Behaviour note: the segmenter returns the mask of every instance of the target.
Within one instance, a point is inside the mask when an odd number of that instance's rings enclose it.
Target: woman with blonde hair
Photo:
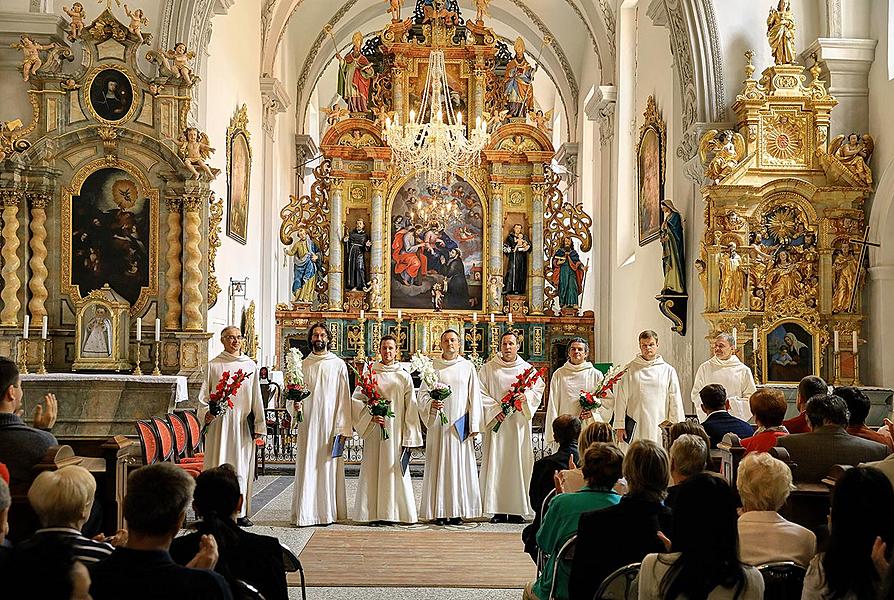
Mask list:
[[[572,457],[569,461],[569,469],[557,472],[554,477],[557,493],[570,493],[580,491],[586,484],[582,469],[587,449],[594,443],[615,443],[615,435],[610,425],[603,422],[593,422],[583,429],[578,438],[578,447],[581,459],[581,465],[576,465]],[[624,494],[627,490],[622,478],[615,484],[614,489],[619,494]]]

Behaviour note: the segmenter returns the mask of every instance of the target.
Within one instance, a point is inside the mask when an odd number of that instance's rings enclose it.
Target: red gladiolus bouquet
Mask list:
[[[626,369],[616,369],[613,371],[609,371],[598,390],[590,392],[582,389],[578,400],[583,411],[591,411],[591,412],[601,407],[603,403],[602,401],[613,389],[617,383],[626,372]]]
[[[239,369],[233,375],[231,381],[229,371],[223,372],[214,392],[211,393],[209,399],[209,413],[216,417],[223,415],[234,407],[232,399],[237,393],[242,383],[248,376],[243,370]]]
[[[377,379],[371,363],[366,363],[363,373],[358,372],[352,365],[351,367],[357,378],[357,385],[360,389],[361,393],[365,396],[364,404],[371,415],[386,418],[395,416],[392,410],[391,401],[383,397],[378,387]],[[385,425],[381,425],[382,439],[388,439],[390,437]]]
[[[541,378],[546,372],[546,368],[537,369],[533,366],[528,369],[516,377],[516,381],[512,384],[509,390],[503,397],[500,402],[501,406],[501,412],[507,417],[513,413],[522,410],[521,402],[513,399],[516,394],[522,393],[532,387],[538,378]],[[494,433],[498,432],[502,422],[498,420],[492,429]]]

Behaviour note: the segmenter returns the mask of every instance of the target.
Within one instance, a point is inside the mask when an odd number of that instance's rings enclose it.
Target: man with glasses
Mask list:
[[[221,341],[225,350],[209,362],[207,379],[201,394],[197,414],[206,425],[203,469],[210,469],[228,463],[234,466],[239,476],[241,490],[244,500],[237,523],[242,526],[253,525],[247,516],[252,494],[253,470],[255,455],[255,440],[262,439],[266,433],[266,423],[256,362],[242,353],[243,338],[238,327],[228,325],[221,333]],[[246,375],[236,394],[230,397],[232,408],[222,409],[226,402],[210,403],[210,396],[218,387],[223,378],[224,373],[228,373],[227,385],[231,384],[234,377],[240,370]]]

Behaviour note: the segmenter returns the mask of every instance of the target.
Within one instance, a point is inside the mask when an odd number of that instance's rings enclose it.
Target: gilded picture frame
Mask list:
[[[128,303],[120,299],[108,286],[89,293],[86,298],[76,304],[75,317],[75,359],[72,365],[72,371],[129,371],[133,365],[128,361],[129,325]]]
[[[98,121],[107,124],[120,124],[131,119],[137,108],[137,96],[140,92],[125,67],[110,63],[98,65],[90,71],[82,90],[83,102],[91,116]]]
[[[227,202],[227,219],[226,232],[227,236],[242,244],[247,244],[247,238],[249,211],[250,182],[252,155],[248,125],[247,107],[244,103],[232,117],[227,131],[226,142]]]
[[[653,96],[649,96],[637,147],[637,216],[639,245],[643,246],[658,238],[663,218],[661,204],[664,198],[666,151],[666,125],[661,118]]]
[[[803,377],[819,374],[821,366],[821,348],[822,342],[820,332],[812,325],[803,319],[790,317],[777,320],[764,327],[761,332],[762,370],[764,384],[797,384]]]

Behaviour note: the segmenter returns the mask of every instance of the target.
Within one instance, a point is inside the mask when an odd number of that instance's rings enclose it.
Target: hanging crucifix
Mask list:
[[[857,265],[858,273],[854,287],[851,293],[851,298],[849,306],[849,312],[853,313],[856,309],[857,292],[860,287],[859,283],[862,272],[867,259],[868,246],[877,247],[882,246],[878,243],[869,241],[869,234],[870,228],[866,227],[863,238],[861,239],[850,239],[849,242],[859,244],[861,248]]]

